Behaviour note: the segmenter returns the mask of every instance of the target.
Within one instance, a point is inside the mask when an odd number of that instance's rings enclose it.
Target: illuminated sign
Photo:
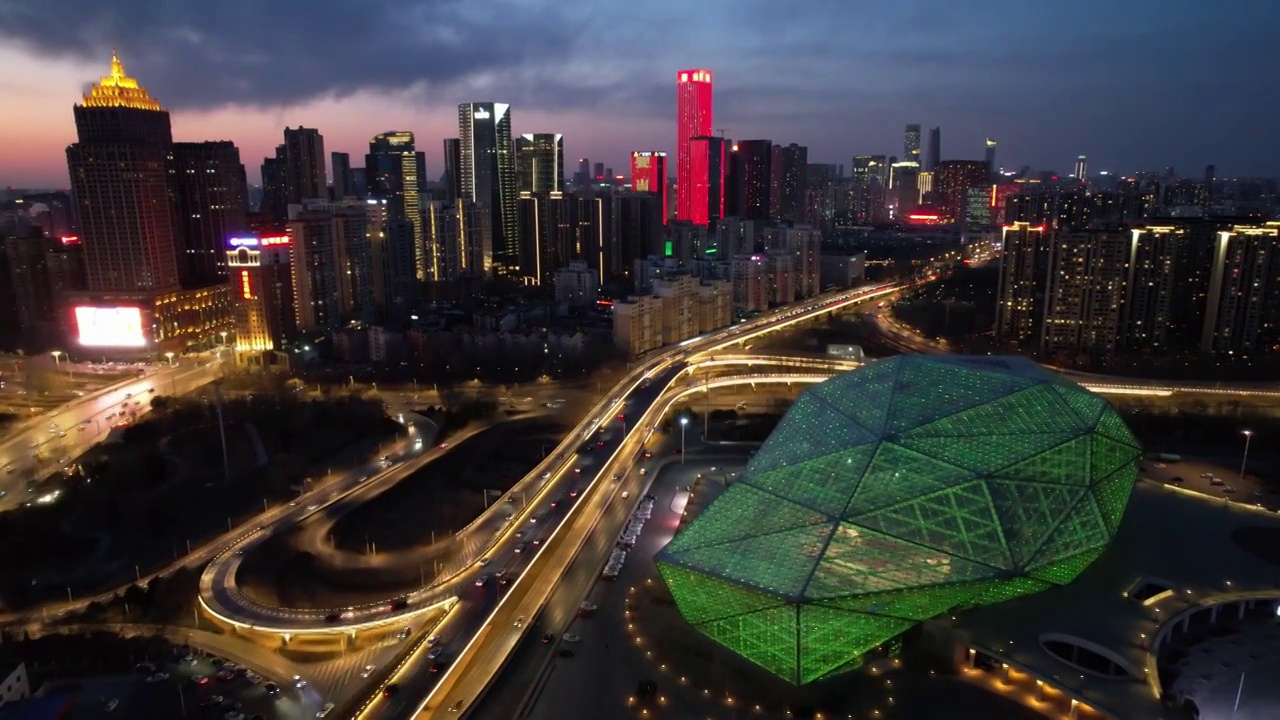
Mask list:
[[[241,280],[242,294],[245,299],[252,299],[253,295],[252,294],[250,279],[250,275],[248,270],[241,270]]]
[[[79,236],[63,236],[59,239],[63,245],[77,245],[81,242]]]
[[[287,245],[292,241],[288,235],[283,235],[281,236],[269,236],[260,238],[259,242],[261,246],[266,247],[285,245]]]
[[[941,219],[939,215],[933,214],[911,214],[907,216],[908,223],[917,224],[934,224],[940,222]]]
[[[479,120],[486,120],[490,119],[491,115],[485,108],[480,108],[475,110],[473,115],[474,119]]]
[[[230,238],[228,242],[231,247],[255,247],[259,246],[259,239],[255,237],[238,237],[234,238]]]
[[[79,344],[84,347],[129,348],[146,347],[147,341],[143,329],[143,322],[141,309],[137,307],[110,307],[76,306],[74,310]]]
[[[241,237],[231,238],[228,242],[231,247],[266,247],[287,245],[292,241],[288,235],[280,235],[278,236],[268,236],[259,238],[255,237]]]

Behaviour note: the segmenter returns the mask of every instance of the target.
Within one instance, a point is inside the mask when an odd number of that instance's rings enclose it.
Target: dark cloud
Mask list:
[[[404,91],[423,81],[430,87],[456,85],[485,72],[501,78],[531,59],[543,64],[565,58],[572,50],[580,22],[551,7],[533,7],[520,0],[100,0],[3,0],[0,4],[0,37],[44,56],[101,62],[105,68],[111,47],[117,47],[129,72],[142,79],[155,96],[171,107],[204,108],[235,104],[263,107],[283,106],[324,96],[343,96],[359,90]]]

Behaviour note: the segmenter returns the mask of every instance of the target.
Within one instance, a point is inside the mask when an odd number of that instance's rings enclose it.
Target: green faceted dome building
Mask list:
[[[877,361],[803,392],[736,482],[675,536],[656,561],[683,617],[705,634],[778,676],[800,685],[858,667],[863,655],[922,621],[959,608],[996,603],[1070,582],[1103,551],[1117,529],[1138,472],[1140,449],[1133,435],[1109,403],[1061,376],[1021,357],[904,356]]]

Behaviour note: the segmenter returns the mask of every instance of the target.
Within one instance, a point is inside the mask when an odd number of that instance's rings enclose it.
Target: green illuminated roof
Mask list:
[[[685,618],[711,637],[782,677],[801,684],[855,667],[862,655],[918,622],[960,607],[995,603],[1071,581],[1106,548],[1119,523],[1137,474],[1140,451],[1136,440],[1110,404],[1072,382],[1024,358],[907,355],[879,361],[816,386],[800,396],[737,482],[673,539],[659,555],[658,566]]]

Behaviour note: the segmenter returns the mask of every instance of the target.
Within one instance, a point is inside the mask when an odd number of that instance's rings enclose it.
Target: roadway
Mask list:
[[[0,459],[6,470],[0,478],[0,511],[8,510],[29,501],[38,488],[28,480],[37,480],[57,470],[107,436],[115,425],[123,421],[135,419],[149,411],[151,398],[157,395],[181,395],[192,391],[220,377],[223,369],[222,363],[188,360],[183,363],[161,368],[132,380],[127,380],[94,392],[47,413],[36,422],[25,423],[22,428],[0,442]]]

